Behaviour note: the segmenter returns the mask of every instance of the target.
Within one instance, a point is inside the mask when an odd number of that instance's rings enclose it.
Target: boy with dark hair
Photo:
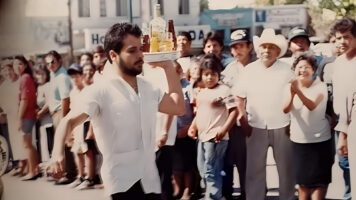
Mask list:
[[[224,68],[230,63],[234,60],[231,56],[222,53],[224,46],[224,39],[222,35],[218,32],[216,31],[212,31],[214,32],[209,32],[206,36],[203,41],[203,45],[204,49],[203,50],[205,54],[211,53],[218,57],[223,65]]]

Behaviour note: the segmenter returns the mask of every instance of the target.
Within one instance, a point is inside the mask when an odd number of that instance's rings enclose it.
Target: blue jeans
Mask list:
[[[351,190],[350,175],[349,166],[349,162],[348,158],[341,155],[340,155],[338,151],[337,150],[337,154],[339,162],[339,166],[343,171],[343,175],[345,186],[345,191],[343,199],[346,200],[351,200]],[[338,142],[339,133],[338,131],[335,131],[335,137],[336,147]]]
[[[198,150],[197,161],[199,172],[201,176],[204,180],[206,184],[206,194],[205,192],[206,199],[220,200],[222,197],[222,177],[221,173],[223,169],[224,159],[225,154],[228,144],[228,140],[223,140],[216,144],[214,141],[203,142],[199,141],[198,146]]]

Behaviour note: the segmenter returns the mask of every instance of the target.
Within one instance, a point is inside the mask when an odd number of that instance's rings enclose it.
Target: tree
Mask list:
[[[307,1],[305,0],[285,0],[285,4],[302,4]]]
[[[344,17],[350,17],[356,20],[356,0],[318,0],[313,2],[311,1],[308,2],[309,14],[312,19],[312,26],[316,31],[316,35],[326,38],[329,31],[330,27],[335,20]]]
[[[337,15],[338,16],[344,17],[346,16],[354,18],[356,17],[356,0],[318,0],[319,2],[319,7],[321,8],[328,9],[334,11]]]
[[[200,0],[200,12],[204,11],[205,9],[209,9],[209,4],[208,0]]]

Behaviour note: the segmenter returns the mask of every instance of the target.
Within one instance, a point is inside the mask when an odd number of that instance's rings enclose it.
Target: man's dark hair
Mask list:
[[[93,58],[93,54],[89,52],[84,52],[84,53],[80,55],[80,59],[83,55],[87,55],[90,59],[92,62]]]
[[[48,52],[45,57],[49,56],[49,55],[53,56],[56,60],[57,61],[61,63],[62,59],[61,55],[56,51],[54,50],[52,50]]]
[[[192,41],[192,39],[190,33],[185,31],[182,31],[178,33],[178,36],[183,36],[187,38],[189,40],[187,41]]]
[[[116,53],[120,53],[121,50],[123,46],[123,41],[127,34],[128,35],[132,35],[136,37],[140,37],[142,34],[142,32],[138,26],[127,23],[118,23],[113,25],[105,35],[104,46],[105,53],[110,63],[112,63],[112,61],[109,55],[109,51],[112,50],[116,52]]]
[[[93,50],[92,54],[99,53],[99,54],[104,53],[105,53],[104,49],[102,45],[97,45]]]
[[[206,36],[203,41],[203,46],[204,48],[206,44],[209,40],[216,41],[223,47],[224,46],[223,37],[221,33],[217,31],[212,31],[214,32],[209,32]]]
[[[344,33],[348,31],[350,31],[352,35],[356,38],[356,21],[353,19],[346,17],[336,21],[333,25],[331,29],[331,34],[334,35],[336,34],[336,32]]]

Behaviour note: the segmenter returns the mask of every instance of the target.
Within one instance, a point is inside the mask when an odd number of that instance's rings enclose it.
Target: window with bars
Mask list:
[[[189,14],[189,0],[179,0],[179,14]]]
[[[106,0],[100,0],[100,17],[106,17],[107,15],[106,4]]]
[[[78,0],[78,10],[79,8],[78,13],[79,17],[90,17],[90,0]]]
[[[119,16],[127,16],[128,14],[128,7],[127,0],[116,0],[116,15]]]

